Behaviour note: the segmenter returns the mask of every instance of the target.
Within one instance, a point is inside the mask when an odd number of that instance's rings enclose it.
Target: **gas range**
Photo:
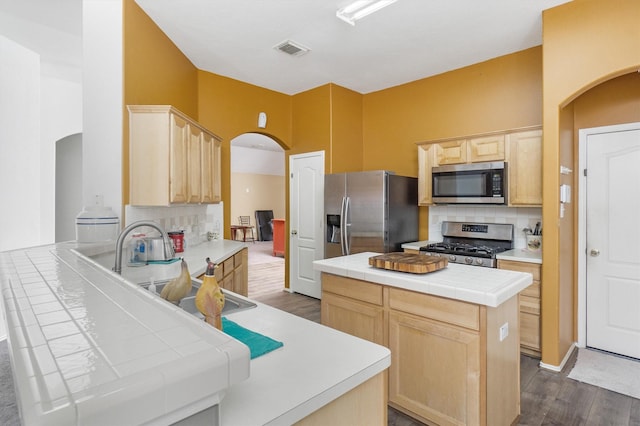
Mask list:
[[[514,230],[511,224],[454,222],[444,221],[442,225],[443,242],[429,244],[420,248],[421,254],[439,257],[446,257],[449,262],[494,268],[497,266],[496,255],[504,251],[512,249]]]

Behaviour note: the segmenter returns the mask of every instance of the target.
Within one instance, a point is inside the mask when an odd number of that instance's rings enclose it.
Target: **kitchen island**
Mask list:
[[[228,314],[227,318],[241,326],[282,342],[282,347],[252,360],[245,345],[136,285],[153,274],[161,280],[161,274],[176,264],[136,267],[134,282],[127,274],[119,276],[79,252],[88,250],[75,243],[60,243],[52,245],[0,253],[0,276],[17,401],[23,424],[171,424],[186,419],[193,424],[212,424],[219,420],[222,425],[281,424],[325,422],[360,414],[372,424],[386,424],[386,370],[390,363],[389,349],[259,304],[255,308]],[[233,243],[221,257],[227,257],[240,247]]]
[[[511,425],[520,413],[518,293],[532,283],[532,274],[489,268],[484,268],[450,263],[445,269],[427,274],[412,274],[369,267],[368,259],[379,253],[360,253],[353,255],[315,261],[313,266],[322,272],[322,323],[340,330],[389,347],[392,354],[392,363],[389,372],[389,405],[426,423],[468,425]]]

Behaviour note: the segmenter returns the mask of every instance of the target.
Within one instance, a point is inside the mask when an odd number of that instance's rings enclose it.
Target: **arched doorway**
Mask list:
[[[56,142],[55,157],[55,242],[67,241],[76,239],[75,230],[75,219],[78,213],[82,211],[82,134],[78,133],[61,139]]]
[[[252,225],[257,226],[256,212],[273,211],[273,218],[285,218],[286,210],[285,196],[286,192],[285,157],[283,149],[273,138],[257,133],[245,133],[231,140],[230,170],[230,202],[229,208],[231,225],[239,222],[239,216],[250,216]],[[285,260],[282,256],[273,254],[273,238],[269,234],[260,239],[256,232],[256,243],[248,242],[249,249],[249,297],[258,298],[263,295],[284,289]]]
[[[598,247],[596,233],[588,231],[587,216],[596,217],[591,222],[598,230],[607,229],[607,236],[614,234],[606,222],[606,211],[589,212],[586,201],[597,197],[587,197],[587,177],[584,173],[588,163],[587,151],[589,135],[607,139],[605,146],[612,146],[612,139],[617,134],[623,134],[627,127],[637,128],[640,121],[640,111],[637,107],[640,96],[640,74],[632,72],[605,81],[580,94],[569,106],[575,133],[574,147],[576,154],[573,170],[578,170],[576,180],[576,207],[578,211],[576,259],[578,263],[577,276],[577,341],[579,347],[599,347],[594,341],[587,338],[589,329],[592,334],[595,328],[591,314],[598,311],[593,305],[615,302],[614,298],[610,296],[591,299],[592,307],[588,308],[587,297],[589,280],[594,288],[609,289],[615,288],[610,279],[594,279],[590,272],[598,268],[598,264],[613,260],[627,266],[632,266],[633,262],[624,262],[621,255],[611,255],[616,251],[630,256],[629,244],[616,244],[613,239],[607,242],[606,248]],[[632,209],[619,203],[613,194],[608,194],[606,202],[607,210],[624,212],[633,218]],[[615,168],[629,182],[634,182],[631,178],[633,165],[624,167],[618,164]],[[622,305],[615,308],[616,317],[633,317],[633,308],[629,309]],[[633,336],[633,327],[627,324],[623,327],[615,323],[616,319],[609,317],[606,322]],[[627,344],[633,340],[627,336],[622,339],[615,333],[606,332],[606,338]],[[633,238],[634,227],[623,227],[625,235]],[[613,155],[599,155],[601,161],[613,161]],[[606,267],[607,272],[615,270],[618,278],[623,277],[617,267]],[[589,252],[595,248],[602,249],[602,255],[593,255]],[[634,300],[626,289],[622,300]],[[633,152],[624,151],[623,158],[632,158]],[[637,201],[633,196],[628,199],[629,191],[623,199],[632,202]],[[619,280],[615,284],[622,282],[633,284],[633,280]],[[591,149],[590,158],[596,156],[595,149]],[[596,176],[595,170],[591,170],[589,176]],[[604,348],[611,352],[619,352],[611,348]],[[622,219],[617,223],[625,223]]]

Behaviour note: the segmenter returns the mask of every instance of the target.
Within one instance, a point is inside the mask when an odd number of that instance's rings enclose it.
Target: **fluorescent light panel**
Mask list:
[[[349,24],[354,25],[356,21],[389,5],[397,1],[398,0],[357,0],[340,9],[336,12],[336,16]]]

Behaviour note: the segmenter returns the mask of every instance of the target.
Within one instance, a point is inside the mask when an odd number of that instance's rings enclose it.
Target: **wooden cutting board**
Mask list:
[[[448,262],[447,258],[400,252],[395,252],[374,256],[369,258],[369,265],[378,268],[409,273],[422,274],[436,271],[447,267]]]

